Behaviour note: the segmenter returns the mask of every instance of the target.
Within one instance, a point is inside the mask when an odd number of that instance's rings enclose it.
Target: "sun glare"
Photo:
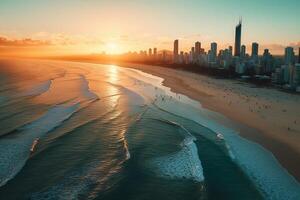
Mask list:
[[[116,54],[118,52],[119,48],[117,44],[113,42],[110,42],[106,44],[107,49],[106,47],[107,53],[112,54]]]

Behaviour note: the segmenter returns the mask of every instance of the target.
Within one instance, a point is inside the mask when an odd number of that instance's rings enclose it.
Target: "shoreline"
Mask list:
[[[264,128],[259,127],[263,124],[258,123],[259,126],[253,126],[253,123],[246,123],[247,116],[242,117],[236,114],[236,111],[221,103],[223,102],[212,101],[213,95],[204,91],[202,91],[186,83],[184,79],[192,78],[179,75],[187,75],[210,79],[211,80],[216,80],[209,77],[203,77],[203,75],[196,74],[189,72],[156,66],[137,64],[120,64],[121,67],[125,67],[137,69],[153,75],[158,76],[164,79],[163,85],[170,88],[172,92],[183,94],[194,100],[198,101],[206,109],[222,114],[225,118],[215,119],[220,123],[238,131],[242,137],[259,144],[270,151],[276,158],[281,165],[300,183],[300,172],[299,168],[300,164],[300,154],[299,148],[294,149],[300,140],[295,141],[290,144],[291,140],[287,141],[281,141],[282,137],[272,134],[273,130],[266,131],[267,124]],[[173,73],[178,73],[175,77]],[[158,72],[164,69],[164,72]],[[226,81],[225,79],[220,81]],[[249,120],[253,122],[253,119]],[[249,87],[250,85],[244,86]]]
[[[299,115],[300,111],[300,96],[286,93],[274,89],[253,87],[250,84],[226,79],[217,79],[203,75],[182,70],[144,64],[128,63],[106,63],[88,60],[61,60],[64,61],[79,62],[116,65],[123,67],[137,69],[150,74],[163,78],[163,85],[170,88],[172,92],[179,93],[199,102],[204,108],[222,115],[216,115],[216,120],[220,123],[239,132],[241,136],[251,141],[258,143],[273,154],[281,165],[300,183],[300,172],[299,168],[300,164],[300,119]]]

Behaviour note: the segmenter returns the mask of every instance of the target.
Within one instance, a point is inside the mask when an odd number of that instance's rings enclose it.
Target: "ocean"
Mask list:
[[[238,132],[218,123],[213,116],[217,114],[202,107],[201,102],[197,102],[183,95],[174,93],[162,84],[163,79],[137,70],[111,65],[92,64],[60,61],[5,60],[0,62],[0,199],[6,200],[15,199],[131,199],[138,200],[142,199],[173,200],[212,199],[245,200],[262,199],[289,200],[300,199],[300,185],[278,162],[271,153],[259,145],[241,137]]]

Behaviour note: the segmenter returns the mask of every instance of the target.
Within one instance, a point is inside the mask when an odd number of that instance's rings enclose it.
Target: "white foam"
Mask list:
[[[25,126],[19,130],[20,132],[13,136],[8,136],[0,140],[0,186],[4,185],[8,181],[14,177],[23,167],[28,159],[30,155],[30,149],[33,142],[36,138],[40,138],[44,136],[48,132],[54,128],[60,125],[63,121],[67,119],[79,108],[79,104],[74,104],[70,106],[64,105],[55,106],[47,112],[47,113],[37,120]]]
[[[285,199],[287,200],[300,199],[300,185],[278,162],[272,153],[255,143],[240,137],[238,133],[213,121],[206,112],[210,112],[198,106],[196,109],[194,106],[186,104],[181,106],[176,106],[176,110],[174,107],[175,103],[169,102],[167,103],[161,103],[157,106],[167,111],[192,120],[212,130],[213,132],[222,134],[230,156],[243,170],[262,192],[266,199],[273,199],[277,200]]]
[[[89,99],[99,99],[99,97],[93,92],[91,90],[89,86],[89,82],[88,81],[85,77],[86,76],[80,75],[80,77],[83,82],[83,84],[81,86],[81,90],[84,96]]]
[[[255,143],[247,140],[239,136],[239,133],[232,130],[219,124],[212,118],[216,113],[214,113],[201,107],[201,105],[197,102],[192,100],[185,96],[177,95],[170,91],[170,88],[164,87],[162,84],[162,79],[158,79],[158,81],[147,81],[147,75],[144,79],[144,74],[140,73],[141,76],[135,76],[133,77],[153,85],[153,87],[157,87],[164,92],[153,90],[154,94],[150,92],[144,91],[154,99],[156,94],[159,92],[163,95],[168,95],[173,97],[172,99],[168,99],[165,101],[156,101],[155,104],[160,108],[166,111],[192,120],[212,130],[213,132],[222,134],[228,150],[230,157],[240,166],[253,182],[262,192],[267,199],[279,199],[277,200],[285,199],[289,200],[296,199],[300,199],[300,185],[278,162],[272,153]],[[164,174],[169,174],[168,170],[164,167],[160,169]],[[162,166],[171,167],[176,164],[172,162],[172,164],[168,165],[161,164]],[[176,155],[172,155],[172,159],[179,159]],[[171,161],[168,157],[164,157],[165,161]],[[162,159],[158,163],[165,163]],[[181,106],[177,106],[180,101]],[[174,173],[177,173],[176,169]]]
[[[130,153],[128,146],[128,144],[125,138],[124,137],[123,143],[124,141],[124,147],[126,156],[126,160],[129,160],[131,156]]]
[[[194,142],[194,138],[190,137],[186,137],[182,143],[182,148],[179,152],[169,155],[153,159],[151,162],[151,164],[154,168],[157,174],[162,177],[174,179],[188,179],[200,182],[204,181],[203,169],[200,161],[196,144]]]

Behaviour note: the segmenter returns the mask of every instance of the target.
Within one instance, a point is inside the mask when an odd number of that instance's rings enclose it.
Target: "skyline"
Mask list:
[[[0,2],[0,53],[19,52],[24,53],[24,46],[27,54],[38,53],[49,54],[81,54],[100,53],[104,51],[113,54],[124,53],[128,51],[138,51],[142,49],[146,49],[150,46],[155,46],[159,49],[172,49],[172,43],[174,39],[180,39],[180,50],[187,51],[195,41],[200,41],[204,49],[209,49],[212,42],[217,42],[221,49],[234,44],[234,28],[239,17],[243,17],[243,33],[241,45],[247,45],[247,50],[251,49],[251,43],[256,42],[260,44],[259,54],[263,54],[263,49],[268,48],[274,55],[283,54],[285,46],[292,46],[296,48],[300,46],[300,27],[296,21],[300,16],[297,12],[300,2],[292,0],[287,3],[283,1],[262,1],[240,2],[232,0],[224,2],[217,0],[212,2],[200,1],[165,1],[161,3],[157,1],[132,1],[128,2],[122,1],[96,1],[92,0],[86,1],[79,0],[71,1],[36,1],[30,0],[25,2],[17,0],[9,1],[5,0]]]

